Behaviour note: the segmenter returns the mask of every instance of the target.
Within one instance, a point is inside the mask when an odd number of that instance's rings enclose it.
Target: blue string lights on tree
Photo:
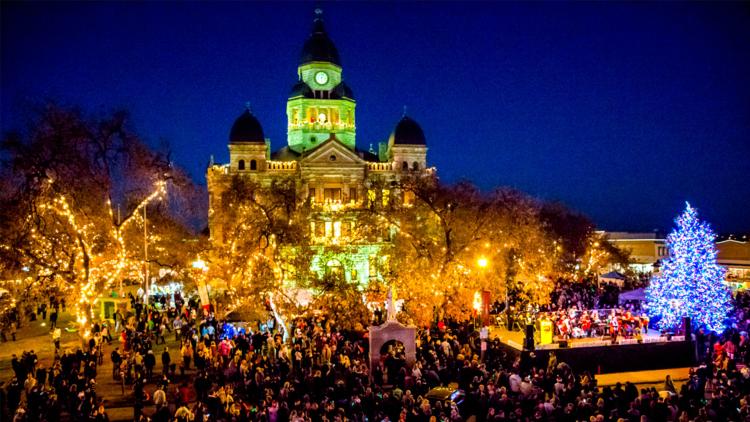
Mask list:
[[[724,330],[726,320],[732,308],[732,299],[729,289],[724,283],[725,269],[717,264],[717,251],[714,244],[715,235],[708,223],[698,219],[697,210],[686,203],[686,210],[675,219],[676,227],[667,237],[669,257],[663,261],[661,272],[653,277],[646,291],[646,298],[650,316],[659,319],[657,324],[661,330],[672,330],[680,326],[684,317],[690,317],[696,327],[704,327],[712,331],[720,333]]]

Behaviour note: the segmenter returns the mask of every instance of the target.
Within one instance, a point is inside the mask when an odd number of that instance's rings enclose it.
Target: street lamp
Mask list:
[[[202,304],[204,308],[210,304],[208,293],[207,284],[204,278],[206,273],[208,269],[206,262],[199,258],[192,262],[192,268],[198,271],[200,271],[201,277],[196,277],[196,285],[199,295]]]
[[[192,267],[195,269],[200,270],[204,272],[207,271],[208,268],[206,264],[202,259],[198,258],[198,259],[192,262]]]
[[[482,299],[481,294],[478,290],[474,293],[473,302],[473,306],[475,318],[474,319],[474,326],[476,330],[476,328],[478,324],[478,320],[479,320],[482,309]]]
[[[483,294],[480,292],[476,292],[474,297],[474,301],[473,306],[478,316],[483,307],[483,303],[485,299]],[[481,269],[482,276],[486,276],[485,271],[489,264],[489,260],[484,256],[480,256],[477,260],[477,266]],[[484,315],[483,318],[487,319],[490,315]],[[484,319],[482,325],[485,325],[486,321]]]

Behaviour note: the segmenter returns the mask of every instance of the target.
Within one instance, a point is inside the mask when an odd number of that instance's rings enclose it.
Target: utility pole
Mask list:
[[[143,206],[144,229],[144,259],[145,287],[146,305],[148,304],[149,292],[149,285],[148,262],[148,249],[147,226],[147,204]]]
[[[117,232],[120,237],[121,235],[120,231],[121,229],[121,210],[120,205],[118,202],[117,209]],[[122,277],[118,277],[118,296],[120,297],[124,297],[124,291],[122,285]]]

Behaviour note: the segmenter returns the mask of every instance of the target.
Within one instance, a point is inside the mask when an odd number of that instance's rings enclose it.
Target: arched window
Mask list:
[[[339,279],[342,278],[344,269],[340,261],[334,259],[327,262],[325,272],[326,270],[326,275],[335,279]]]
[[[243,160],[239,160],[238,165],[238,169],[240,170],[244,170],[245,168],[245,161]]]
[[[256,160],[251,160],[250,163],[250,170],[257,170],[257,164]]]
[[[415,161],[416,162],[413,162],[412,166],[412,170],[419,170],[419,163]]]
[[[409,169],[409,165],[408,162],[404,161],[402,164],[402,170],[406,171],[407,170]]]

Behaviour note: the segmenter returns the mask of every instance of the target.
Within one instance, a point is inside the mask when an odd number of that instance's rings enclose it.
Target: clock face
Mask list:
[[[315,74],[315,80],[318,84],[323,85],[327,83],[328,81],[328,74],[322,71],[320,71]]]

